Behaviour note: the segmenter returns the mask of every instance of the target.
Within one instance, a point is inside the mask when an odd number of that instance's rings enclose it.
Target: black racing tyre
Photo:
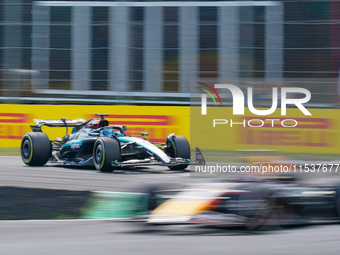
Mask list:
[[[289,225],[293,217],[292,208],[288,200],[282,197],[276,197],[274,193],[270,190],[262,189],[257,190],[253,190],[252,192],[248,192],[244,194],[239,197],[239,202],[243,203],[243,206],[240,206],[241,210],[238,214],[245,217],[249,220],[245,227],[246,229],[251,230],[258,230],[265,226],[268,226],[278,228],[283,228]]]
[[[24,135],[22,139],[21,146],[21,157],[23,161],[26,165],[35,166],[41,166],[45,165],[51,156],[51,154],[52,150],[50,141],[48,137],[45,133],[39,132],[29,132]]]
[[[93,157],[94,165],[96,169],[102,172],[112,172],[114,169],[112,165],[112,162],[119,161],[117,162],[121,161],[121,153],[120,146],[119,142],[115,139],[107,137],[103,137],[98,139],[95,143],[93,151]]]
[[[167,140],[167,145],[171,147],[171,156],[175,158],[177,157],[190,160],[191,150],[190,145],[186,137],[182,136],[173,136],[172,139],[172,141]],[[187,168],[189,164],[180,164],[182,165],[173,166],[169,167],[169,169],[174,170],[183,170]]]
[[[340,219],[340,188],[339,186],[336,190],[335,198],[335,202],[336,214],[339,219]]]

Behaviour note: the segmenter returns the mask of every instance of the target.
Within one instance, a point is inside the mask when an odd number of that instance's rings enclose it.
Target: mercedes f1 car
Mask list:
[[[109,126],[109,122],[104,117],[108,114],[97,114],[98,119],[91,119],[87,121],[83,119],[77,119],[67,120],[63,118],[60,120],[46,120],[34,119],[35,125],[31,126],[32,132],[27,133],[23,136],[21,144],[21,156],[24,163],[31,166],[40,166],[44,165],[48,162],[54,162],[79,166],[94,165],[96,169],[105,172],[112,171],[117,168],[130,166],[153,165],[163,165],[175,170],[179,170],[187,168],[191,163],[190,158],[191,151],[189,141],[183,136],[171,134],[166,138],[165,143],[153,143],[146,140],[148,133],[142,132],[139,137],[126,136],[127,126]],[[53,127],[66,127],[66,135],[62,138],[57,138],[51,141],[46,134],[42,132],[42,126]],[[196,156],[200,164],[205,164],[204,159],[199,148],[196,148]],[[68,127],[73,127],[71,134],[68,134]]]
[[[250,229],[257,229],[264,226],[283,226],[335,220],[339,223],[340,215],[340,185],[314,185],[300,184],[287,177],[272,180],[246,179],[242,178],[235,180],[206,183],[198,183],[182,188],[175,184],[160,184],[144,188],[144,198],[139,201],[140,208],[148,209],[146,215],[144,210],[137,213],[134,219],[129,221],[142,222],[152,225],[195,224],[207,226],[232,227],[246,227]]]

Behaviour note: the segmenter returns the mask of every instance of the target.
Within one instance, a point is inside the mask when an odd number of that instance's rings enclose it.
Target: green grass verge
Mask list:
[[[0,156],[20,156],[20,148],[0,148]]]

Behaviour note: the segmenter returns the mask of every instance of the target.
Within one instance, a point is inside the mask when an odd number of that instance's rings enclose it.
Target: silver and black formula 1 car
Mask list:
[[[171,134],[166,138],[165,143],[152,143],[146,140],[148,133],[142,132],[140,137],[132,137],[125,134],[127,126],[109,126],[109,122],[104,117],[108,114],[96,114],[101,118],[86,121],[83,119],[77,119],[67,120],[63,118],[60,120],[47,120],[33,119],[36,125],[31,126],[32,132],[27,133],[23,136],[21,144],[21,156],[24,163],[31,166],[40,166],[44,165],[48,162],[52,162],[79,166],[94,165],[96,169],[105,172],[112,171],[117,168],[128,166],[157,165],[162,165],[174,170],[179,170],[187,168],[191,164],[190,157],[191,151],[189,141],[183,136]],[[53,127],[66,127],[66,135],[61,139],[50,140],[46,134],[42,132],[42,126]],[[205,164],[204,159],[199,148],[196,148],[196,156],[200,164]],[[68,134],[68,127],[72,127],[72,133]]]

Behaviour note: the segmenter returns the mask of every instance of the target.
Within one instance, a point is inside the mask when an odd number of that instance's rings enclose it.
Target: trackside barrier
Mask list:
[[[137,135],[144,131],[149,133],[148,140],[155,142],[164,142],[168,134],[173,133],[185,136],[189,139],[192,147],[198,146],[203,150],[233,151],[238,150],[270,150],[282,152],[295,153],[340,154],[340,109],[309,109],[313,116],[305,116],[297,109],[288,109],[287,117],[281,117],[279,109],[269,117],[263,116],[254,116],[246,109],[245,116],[234,116],[230,107],[208,107],[208,114],[202,117],[200,107],[174,106],[130,106],[116,105],[112,106],[68,105],[19,105],[1,104],[0,109],[0,147],[9,148],[19,147],[22,136],[27,132],[31,131],[29,126],[34,124],[33,119],[59,119],[63,117],[68,119],[79,118],[89,119],[95,117],[95,113],[107,113],[110,125],[128,125],[127,135]],[[65,136],[65,128],[53,128],[43,127],[43,131],[47,133],[50,139]],[[295,119],[299,124],[293,128],[281,126],[281,119]],[[244,128],[242,124],[236,124],[230,128],[231,119],[234,123],[250,122],[254,126],[264,121],[265,125],[261,127],[251,127],[247,124]],[[219,124],[213,127],[213,119],[223,119],[228,120],[228,124]],[[265,119],[277,119],[273,128],[270,122]],[[289,121],[285,122],[289,126]]]
[[[190,137],[192,146],[198,146],[204,150],[233,151],[250,151],[254,150],[263,151],[273,151],[289,153],[307,153],[330,154],[340,154],[340,110],[334,109],[309,109],[312,115],[303,115],[300,110],[295,108],[288,108],[286,117],[281,115],[281,109],[277,109],[274,113],[269,116],[257,116],[253,114],[246,108],[244,115],[233,115],[233,109],[226,107],[207,107],[207,115],[202,115],[200,107],[192,107],[190,116],[191,124],[191,130]]]
[[[110,114],[106,118],[111,125],[123,125],[128,126],[127,135],[137,135],[143,132],[149,132],[148,140],[155,142],[164,142],[168,134],[173,133],[185,136],[190,139],[190,107],[158,106],[107,106],[61,105],[14,105],[4,104],[0,106],[0,147],[11,148],[20,147],[20,142],[23,135],[27,132],[31,132],[30,125],[34,125],[33,119],[59,119],[63,117],[67,119],[80,118],[89,119],[94,118],[96,113],[105,113]],[[65,128],[54,128],[42,127],[43,131],[47,133],[50,139],[54,139],[58,137],[62,138],[65,134]]]

